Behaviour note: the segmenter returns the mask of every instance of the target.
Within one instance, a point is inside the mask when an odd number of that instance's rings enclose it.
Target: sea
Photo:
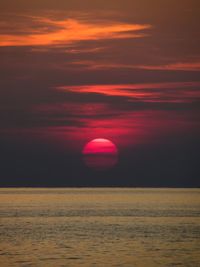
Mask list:
[[[170,267],[174,266],[195,267],[200,267],[200,189],[169,189],[139,188],[8,188],[0,188],[0,267],[80,267],[84,266],[117,267]]]

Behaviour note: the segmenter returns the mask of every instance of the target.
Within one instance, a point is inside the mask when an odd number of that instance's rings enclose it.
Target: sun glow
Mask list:
[[[84,157],[84,161],[87,166],[97,170],[104,170],[109,169],[116,165],[116,164],[118,160],[118,150],[115,144],[109,140],[107,139],[101,138],[97,138],[87,143],[84,148],[82,152],[82,153]]]

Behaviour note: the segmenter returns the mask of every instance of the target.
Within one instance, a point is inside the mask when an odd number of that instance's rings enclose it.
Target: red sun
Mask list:
[[[118,150],[115,144],[109,140],[107,139],[99,138],[91,141],[87,143],[83,149],[82,153],[84,157],[84,161],[87,166],[97,170],[106,170],[111,168],[117,164],[118,160]]]

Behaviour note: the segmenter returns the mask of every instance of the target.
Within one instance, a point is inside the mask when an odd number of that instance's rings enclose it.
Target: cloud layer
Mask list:
[[[144,37],[146,35],[141,31],[146,30],[151,28],[151,25],[145,24],[134,24],[122,22],[114,21],[107,21],[101,20],[97,22],[83,19],[81,20],[75,18],[71,18],[60,20],[58,20],[46,17],[41,17],[31,16],[29,17],[22,17],[25,23],[20,23],[15,27],[15,31],[13,31],[12,27],[7,21],[2,21],[0,25],[0,32],[4,32],[0,34],[0,46],[39,46],[56,45],[73,44],[80,41],[95,40],[113,39],[136,38]],[[28,27],[24,25],[29,25]]]
[[[157,2],[156,8],[152,8],[152,15],[142,8],[139,2],[132,9],[133,1],[126,1],[123,6],[121,0],[116,1],[122,7],[107,10],[103,8],[99,10],[93,5],[85,11],[82,5],[67,4],[63,2],[63,10],[46,10],[33,3],[34,8],[28,9],[24,1],[22,6],[26,9],[24,13],[16,7],[3,13],[0,20],[0,52],[1,56],[0,71],[1,80],[0,85],[0,101],[1,135],[12,135],[17,132],[33,135],[39,132],[39,136],[53,136],[57,141],[62,134],[62,139],[69,140],[72,144],[84,139],[99,137],[115,138],[128,146],[138,140],[162,140],[159,136],[180,131],[186,135],[193,131],[197,133],[199,129],[198,123],[200,95],[199,61],[200,55],[198,43],[199,39],[193,22],[199,18],[193,14],[193,20],[187,11],[189,7],[184,4],[180,7],[173,3],[168,3],[174,11],[169,20],[165,13],[161,14],[164,7]],[[190,29],[186,32],[186,26]]]

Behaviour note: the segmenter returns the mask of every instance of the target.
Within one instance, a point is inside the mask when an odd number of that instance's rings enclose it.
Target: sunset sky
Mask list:
[[[0,158],[1,162],[0,175],[0,186],[166,186],[193,187],[200,186],[199,173],[200,124],[200,4],[195,0],[170,0],[166,1],[154,0],[84,0],[9,0],[0,2]],[[109,171],[101,172],[93,170],[85,166],[81,153],[85,144],[95,138],[106,138],[115,143],[119,152],[119,163]]]

